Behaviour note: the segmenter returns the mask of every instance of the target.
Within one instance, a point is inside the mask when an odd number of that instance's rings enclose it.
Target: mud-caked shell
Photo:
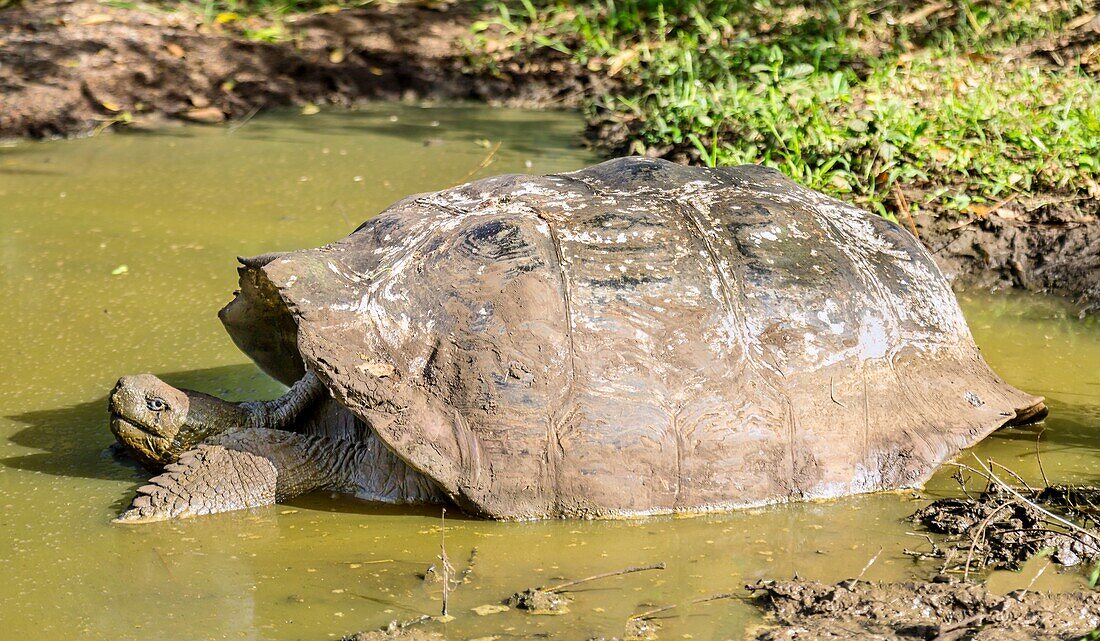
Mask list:
[[[610,161],[581,171],[547,176],[506,175],[403,199],[344,239],[321,248],[249,259],[241,269],[241,294],[221,314],[235,342],[269,373],[290,383],[307,367],[319,374],[337,400],[369,424],[387,446],[468,510],[492,517],[595,516],[724,508],[920,485],[942,461],[1041,404],[1001,381],[980,358],[949,284],[917,240],[893,223],[793,183],[777,172],[754,166],[714,169],[680,167],[663,161],[633,158]]]

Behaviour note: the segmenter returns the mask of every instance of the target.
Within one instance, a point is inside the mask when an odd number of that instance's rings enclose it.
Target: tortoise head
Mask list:
[[[180,455],[211,435],[246,424],[248,413],[237,405],[199,392],[178,389],[150,374],[121,377],[107,400],[111,418],[110,427],[117,440],[144,466],[155,469],[177,460]]]

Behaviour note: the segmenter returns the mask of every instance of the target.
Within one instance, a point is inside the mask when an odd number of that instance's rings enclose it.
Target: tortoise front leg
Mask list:
[[[316,489],[325,488],[345,490],[350,472],[340,466],[356,457],[353,443],[277,430],[252,428],[228,431],[214,444],[204,444],[182,454],[177,462],[166,465],[163,473],[151,479],[149,484],[139,488],[129,508],[117,517],[116,522],[132,523],[156,521],[231,511],[274,504]]]
[[[299,418],[310,405],[327,395],[326,388],[313,372],[307,370],[304,376],[299,380],[282,396],[272,400],[241,403],[241,408],[249,412],[249,427],[285,430],[293,430]]]

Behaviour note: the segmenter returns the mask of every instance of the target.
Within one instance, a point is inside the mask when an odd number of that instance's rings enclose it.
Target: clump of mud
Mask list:
[[[1028,558],[1049,550],[1052,562],[1069,567],[1100,559],[1100,538],[1084,530],[1067,527],[1065,520],[1076,517],[1084,526],[1095,525],[1100,514],[1100,488],[1077,486],[1050,486],[1042,490],[1025,489],[1012,491],[1001,485],[992,484],[976,496],[939,499],[914,513],[911,518],[932,532],[948,537],[944,546],[930,540],[931,551],[907,552],[918,558],[944,559],[943,571],[967,572],[988,567],[1018,570]],[[1067,518],[1060,521],[1052,512],[1058,512]]]
[[[345,637],[340,641],[442,641],[446,638],[438,632],[425,630],[413,627],[391,627],[387,629],[361,632]]]
[[[842,639],[860,641],[898,641],[918,639],[949,641],[1007,641],[1077,639],[1100,626],[1100,592],[1049,594],[1020,591],[1001,596],[990,593],[982,585],[951,581],[939,583],[875,583],[855,580],[831,585],[795,579],[791,581],[762,581],[746,587],[753,593],[757,605],[774,615],[780,625],[759,630],[754,638],[758,641],[830,641]]]
[[[563,614],[568,612],[568,598],[556,592],[533,588],[529,588],[511,595],[505,602],[509,606],[535,614]]]
[[[653,570],[664,570],[666,565],[662,562],[648,565],[629,567],[619,570],[599,574],[566,582],[552,587],[530,588],[513,594],[504,602],[509,606],[535,614],[563,614],[567,612],[568,599],[563,593],[567,590],[588,582],[628,574]]]

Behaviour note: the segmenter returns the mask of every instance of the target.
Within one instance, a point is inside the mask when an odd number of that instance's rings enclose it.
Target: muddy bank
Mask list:
[[[296,17],[284,25],[291,37],[270,43],[245,36],[276,27],[256,17],[212,25],[190,11],[163,13],[111,7],[89,0],[47,0],[0,11],[0,138],[82,136],[116,126],[156,126],[175,119],[211,123],[246,119],[263,109],[283,105],[324,104],[346,106],[368,100],[473,100],[505,105],[544,108],[576,107],[621,81],[598,67],[579,66],[551,48],[493,52],[494,64],[471,70],[464,41],[478,16],[472,4],[459,3],[432,10],[416,4],[378,4],[366,8]],[[992,210],[984,217],[930,214],[901,222],[918,234],[945,271],[965,287],[1026,289],[1067,294],[1084,313],[1100,311],[1100,202],[1052,193]],[[632,124],[596,113],[589,119],[588,141],[611,155],[628,152]],[[659,149],[646,152],[684,162],[698,162],[697,153],[685,145],[684,149]],[[1054,43],[1034,55],[1057,55],[1062,43]]]
[[[965,217],[961,220],[946,217],[918,216],[915,225],[921,239],[933,254],[940,267],[962,288],[1013,288],[1064,295],[1074,303],[1081,315],[1100,313],[1100,200],[1058,196],[1034,197],[1012,210],[993,212],[983,218]]]
[[[749,587],[761,608],[775,616],[780,625],[760,630],[755,638],[759,641],[778,641],[782,640],[819,641],[847,639],[867,641],[902,641],[908,639],[965,640],[1056,640],[1077,639],[1100,626],[1100,592],[1052,594],[1019,591],[1002,596],[990,593],[984,586],[967,583],[876,583],[860,581],[847,581],[832,585],[794,579],[789,581],[763,581]]]
[[[274,43],[245,37],[275,27],[256,17],[220,24],[204,24],[201,16],[185,11],[158,13],[111,7],[89,0],[45,0],[0,12],[0,138],[75,136],[120,124],[155,124],[168,118],[209,123],[246,118],[262,109],[282,105],[315,103],[346,106],[364,100],[391,99],[481,100],[499,104],[547,107],[577,105],[586,88],[578,70],[554,60],[503,69],[498,77],[468,73],[462,43],[474,18],[473,9],[461,4],[440,11],[409,4],[379,4],[360,9],[304,16],[288,21],[285,27],[294,37]]]

